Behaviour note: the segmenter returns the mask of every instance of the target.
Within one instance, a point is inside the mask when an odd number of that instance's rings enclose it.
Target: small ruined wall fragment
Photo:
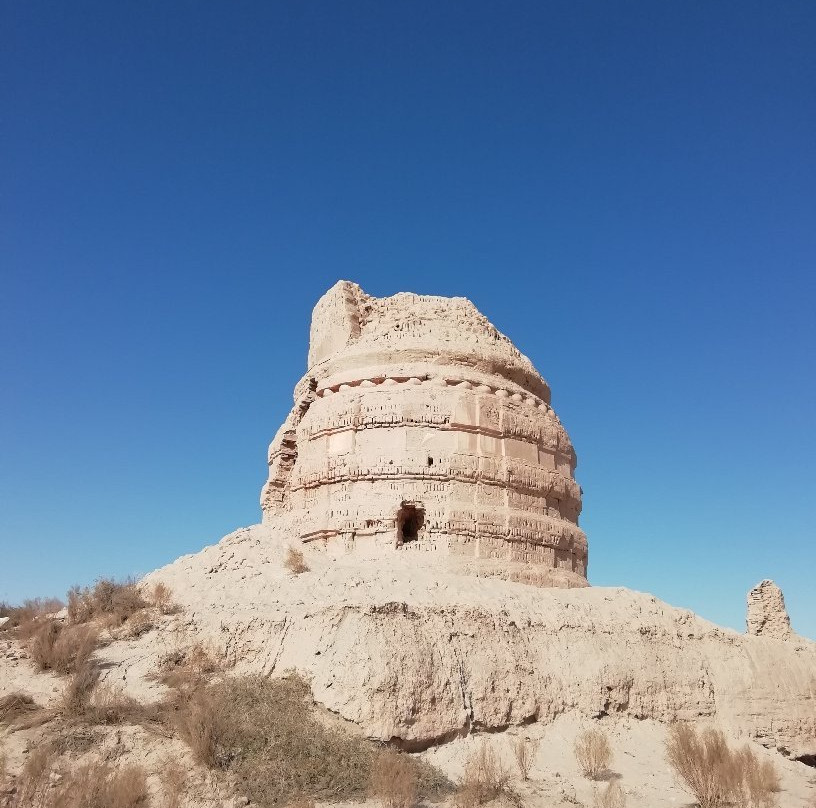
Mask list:
[[[779,639],[790,639],[793,634],[781,589],[771,580],[766,579],[761,582],[748,593],[747,600],[747,634],[755,636],[761,636]]]

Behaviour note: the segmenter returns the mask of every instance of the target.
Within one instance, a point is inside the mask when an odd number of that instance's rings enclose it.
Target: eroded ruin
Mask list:
[[[746,622],[748,635],[763,636],[778,639],[790,639],[794,637],[781,589],[772,580],[764,579],[747,594],[747,617]]]
[[[467,300],[402,293],[386,298],[370,297],[356,284],[341,280],[321,298],[313,311],[307,373],[295,387],[295,405],[269,447],[269,477],[260,495],[265,522],[283,518],[294,536],[329,553],[373,557],[406,552],[553,570],[546,583],[570,586],[586,584],[587,540],[578,526],[582,491],[574,479],[576,456],[568,436],[550,404],[550,388],[528,359]]]

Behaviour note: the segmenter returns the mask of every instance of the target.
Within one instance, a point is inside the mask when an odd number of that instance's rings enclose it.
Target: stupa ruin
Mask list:
[[[285,521],[289,534],[326,552],[372,558],[394,553],[429,554],[450,559],[478,559],[495,565],[536,567],[540,582],[565,586],[586,586],[587,540],[578,525],[582,492],[574,477],[577,455],[550,403],[550,389],[530,361],[466,299],[401,293],[385,298],[370,297],[356,284],[341,280],[318,301],[312,316],[307,372],[294,389],[294,406],[269,447],[269,476],[260,496],[264,522]]]
[[[144,579],[143,586],[165,583],[182,609],[179,625],[240,673],[274,676],[293,670],[308,679],[316,702],[373,738],[417,751],[476,733],[542,725],[566,718],[652,732],[650,746],[662,745],[665,731],[648,723],[702,722],[805,762],[816,751],[816,644],[788,631],[780,592],[767,582],[750,595],[749,634],[742,635],[643,593],[620,587],[589,587],[586,580],[587,542],[578,524],[582,493],[574,479],[576,457],[566,433],[552,410],[548,386],[529,361],[466,300],[404,294],[378,299],[343,281],[319,300],[313,315],[307,372],[295,388],[294,406],[270,446],[268,480],[262,491],[263,523],[240,528],[193,555],[184,556]]]

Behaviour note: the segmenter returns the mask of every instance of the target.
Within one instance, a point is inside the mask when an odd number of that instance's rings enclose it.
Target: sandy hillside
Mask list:
[[[525,806],[593,805],[610,780],[618,781],[633,808],[693,805],[666,763],[664,745],[668,725],[679,720],[722,729],[732,745],[748,744],[760,760],[772,761],[781,778],[781,790],[773,797],[780,808],[810,808],[816,799],[816,770],[797,759],[816,753],[816,654],[813,643],[797,637],[786,641],[735,634],[647,595],[617,588],[549,589],[405,563],[344,563],[315,552],[304,556],[305,571],[295,575],[287,566],[288,547],[285,537],[255,525],[153,573],[141,585],[146,597],[160,581],[172,591],[173,609],[146,604],[122,621],[103,614],[90,620],[100,631],[92,662],[101,674],[97,687],[130,697],[147,712],[107,720],[66,717],[64,697],[72,676],[37,670],[28,641],[7,630],[0,635],[0,698],[17,692],[33,697],[37,709],[0,729],[6,772],[5,800],[12,805],[25,765],[39,749],[57,742],[61,752],[56,773],[90,760],[104,760],[116,770],[132,761],[145,768],[151,806],[168,806],[167,777],[173,768],[184,771],[184,806],[241,805],[244,800],[229,772],[197,763],[188,744],[159,707],[178,693],[156,675],[172,660],[188,660],[192,648],[204,649],[214,663],[202,680],[236,682],[253,673],[275,678],[296,670],[310,684],[319,719],[364,741],[386,742],[437,768],[455,784],[464,777],[466,763],[485,742],[511,776],[510,787]],[[581,774],[572,748],[579,731],[598,728],[609,737],[614,758],[602,780],[594,783]],[[512,748],[519,738],[527,738],[535,752],[528,781],[520,777]],[[71,625],[63,612],[57,622]]]

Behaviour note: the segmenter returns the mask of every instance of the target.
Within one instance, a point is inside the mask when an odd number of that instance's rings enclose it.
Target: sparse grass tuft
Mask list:
[[[161,773],[161,781],[164,800],[162,804],[162,808],[180,808],[186,791],[187,783],[187,774],[180,764],[177,759],[172,759],[164,768]]]
[[[160,581],[154,585],[150,594],[150,599],[153,605],[163,614],[167,615],[176,613],[181,610],[172,600],[172,590],[164,583]]]
[[[523,780],[527,780],[539,746],[539,741],[521,737],[517,737],[512,744],[512,749],[518,768]]]
[[[92,662],[88,660],[78,668],[66,685],[63,693],[62,704],[63,713],[66,717],[79,718],[86,716],[90,709],[91,697],[98,683],[100,674],[99,668]]]
[[[95,761],[73,766],[66,765],[67,761],[60,761],[58,748],[49,742],[35,747],[29,756],[20,775],[14,780],[14,788],[6,792],[6,802],[0,801],[4,808],[148,808],[148,791],[145,771],[141,766],[129,765],[116,768],[105,762]]]
[[[595,792],[593,800],[593,808],[625,808],[626,804],[626,795],[624,789],[614,780],[609,782],[603,790]]]
[[[141,703],[118,688],[104,684],[94,688],[89,707],[86,711],[86,719],[98,724],[143,724],[148,721],[159,721],[159,708]]]
[[[221,670],[221,666],[210,651],[201,644],[197,643],[186,649],[178,649],[168,654],[160,661],[156,678],[165,685],[176,690],[189,693],[196,689],[205,682],[208,676]]]
[[[779,774],[771,761],[760,761],[750,748],[746,746],[736,751],[730,749],[722,732],[709,728],[698,732],[691,725],[677,724],[671,728],[666,743],[667,759],[686,789],[702,808],[716,808],[732,803],[749,808],[768,808],[776,804],[774,793],[780,789]]]
[[[126,621],[125,626],[127,636],[131,638],[137,638],[150,631],[155,627],[154,621],[149,612],[145,610],[141,610],[136,612]]]
[[[384,749],[377,755],[372,764],[370,776],[370,795],[379,800],[383,808],[413,808],[416,802],[417,782],[417,777],[415,768],[407,757],[391,749]]]
[[[147,805],[148,794],[145,770],[141,766],[129,765],[116,769],[106,762],[91,762],[66,770],[54,793],[51,804],[55,808],[136,808]]]
[[[575,756],[581,771],[585,777],[595,780],[599,779],[608,769],[612,760],[612,751],[607,736],[602,730],[594,728],[581,732],[575,742],[574,748]]]
[[[38,710],[38,707],[32,697],[26,694],[19,692],[13,692],[0,698],[0,726],[6,724],[10,724],[20,717],[27,715]]]
[[[12,796],[11,805],[15,808],[28,808],[28,806],[37,806],[37,808],[50,808],[49,802],[53,805],[53,795],[49,791],[51,773],[53,769],[56,756],[53,747],[48,744],[43,744],[34,747],[27,759],[21,774],[15,782],[15,792]]]
[[[125,693],[119,688],[106,684],[99,685],[100,669],[90,660],[77,670],[67,683],[63,693],[62,704],[62,714],[64,718],[90,726],[96,725],[145,724],[149,722],[156,723],[161,720],[161,705],[143,704]]]
[[[777,769],[770,760],[760,760],[747,745],[735,753],[735,763],[741,774],[741,795],[737,798],[745,805],[750,805],[754,808],[770,808],[776,803],[775,794],[781,790],[781,779]]]
[[[290,546],[287,550],[286,556],[284,562],[284,566],[296,575],[306,572],[310,569],[306,563],[303,552]]]
[[[483,741],[478,748],[470,757],[465,766],[464,775],[460,782],[454,795],[454,801],[458,808],[473,808],[493,801],[501,797],[512,802],[518,802],[518,797],[510,787],[510,774],[492,746]]]

